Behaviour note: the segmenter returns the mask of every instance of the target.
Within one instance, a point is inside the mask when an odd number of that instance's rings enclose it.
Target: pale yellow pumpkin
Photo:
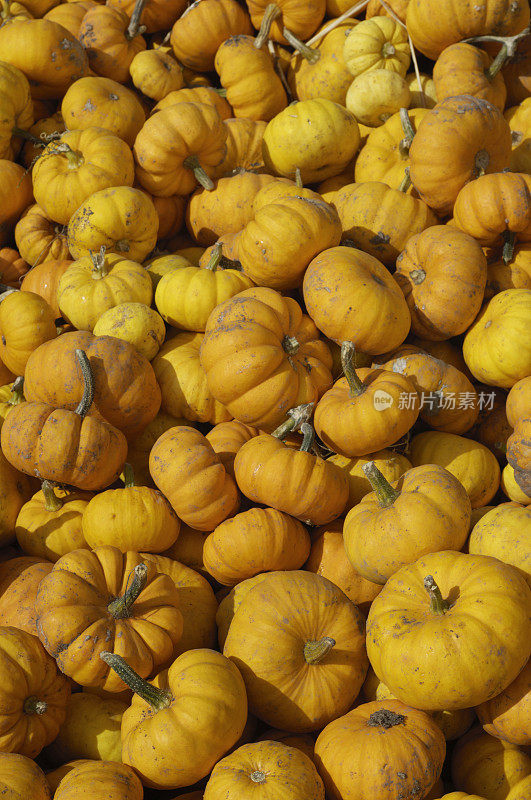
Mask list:
[[[156,356],[165,339],[166,329],[162,317],[145,303],[131,301],[119,304],[105,311],[98,319],[93,329],[94,336],[110,336],[127,341],[133,345],[137,351],[143,355],[150,361]]]

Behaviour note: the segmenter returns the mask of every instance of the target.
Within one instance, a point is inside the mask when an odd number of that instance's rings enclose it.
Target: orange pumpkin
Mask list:
[[[359,456],[391,446],[401,439],[414,424],[419,414],[419,400],[415,385],[410,380],[399,373],[386,370],[363,368],[356,371],[352,365],[353,345],[349,342],[343,342],[341,355],[345,377],[341,378],[320,399],[315,410],[315,430],[324,444],[336,453],[350,457]]]
[[[363,616],[339,588],[323,577],[304,571],[281,571],[268,573],[245,595],[232,620],[224,647],[224,654],[234,662],[243,676],[247,690],[250,711],[268,724],[291,732],[304,732],[318,730],[348,709],[360,690],[367,668],[364,644]]]
[[[47,217],[43,210],[36,204],[28,207],[15,226],[14,236],[16,244],[22,258],[33,267],[45,260],[65,260],[71,258],[67,243],[66,230],[63,226],[55,223]]]
[[[184,195],[191,193],[199,182],[207,188],[213,188],[210,174],[225,156],[226,129],[216,109],[212,106],[201,103],[180,103],[161,110],[148,119],[135,140],[134,154],[137,165],[137,179],[148,191],[157,196]]]
[[[410,148],[410,174],[413,185],[423,200],[438,213],[449,214],[459,192],[468,181],[487,173],[500,172],[509,166],[511,154],[511,134],[509,126],[500,111],[485,100],[466,95],[448,98],[429,111],[419,125]]]
[[[140,554],[133,552],[123,553],[117,548],[105,546],[94,550],[80,549],[62,556],[55,564],[52,571],[40,584],[36,600],[39,637],[50,654],[55,658],[62,671],[82,685],[99,687],[109,692],[121,692],[125,687],[119,678],[98,655],[110,647],[127,657],[144,676],[148,676],[167,665],[171,660],[183,629],[177,590],[171,578],[158,572],[152,562],[143,563]]]
[[[31,759],[17,753],[9,753],[1,752],[0,757],[0,785],[7,798],[11,797],[15,800],[19,798],[30,797],[34,800],[50,800],[51,794],[47,779],[41,768]]]
[[[235,514],[239,506],[239,494],[235,482],[226,471],[210,444],[201,433],[187,426],[171,428],[161,435],[154,444],[149,457],[149,468],[154,482],[167,498],[179,517],[187,524],[198,530],[211,531],[226,518]]]
[[[53,565],[40,557],[23,556],[12,558],[0,565],[0,625],[14,627],[38,637],[36,621],[35,600],[39,584],[43,577],[51,571]]]
[[[307,559],[310,549],[310,538],[303,525],[286,514],[271,508],[253,508],[222,522],[205,540],[203,555],[205,568],[221,585],[232,586],[260,572],[299,569]]]
[[[470,236],[450,226],[441,226],[430,227],[408,240],[405,250],[398,257],[395,278],[407,301],[411,315],[412,329],[417,336],[431,340],[444,340],[464,332],[474,320],[480,308],[486,283],[486,259],[478,243]]]
[[[88,55],[88,60],[91,70],[98,75],[115,80],[120,83],[125,83],[129,78],[129,67],[135,55],[139,52],[146,49],[145,39],[140,35],[139,14],[135,12],[130,18],[126,13],[109,5],[97,5],[87,11],[83,18],[78,35],[80,41]],[[135,6],[139,8],[141,4],[137,1]]]
[[[507,93],[504,80],[498,66],[493,67],[492,59],[486,52],[465,42],[448,45],[439,56],[434,66],[433,77],[437,99],[439,103],[450,97],[465,94],[486,100],[503,111]]]
[[[259,287],[246,290],[216,307],[208,319],[200,356],[210,390],[215,398],[225,406],[232,415],[243,423],[273,431],[284,419],[288,409],[302,403],[314,402],[331,384],[332,357],[326,344],[320,339],[315,325],[292,298],[282,296],[272,289]]]
[[[436,465],[416,467],[409,470],[392,486],[371,461],[362,468],[374,488],[374,492],[365,496],[346,516],[343,531],[346,552],[356,571],[371,582],[383,584],[401,567],[414,561],[427,553],[443,550],[460,550],[464,545],[469,533],[471,510],[470,500],[463,486],[450,472]]]
[[[21,166],[5,159],[0,159],[0,246],[4,245],[10,241],[16,221],[31,203],[33,198],[33,192],[31,186],[31,178]]]
[[[12,465],[22,472],[62,484],[72,485],[82,489],[101,489],[112,483],[120,473],[126,458],[127,444],[124,434],[106,422],[87,415],[94,396],[94,380],[88,358],[83,351],[77,349],[76,354],[82,371],[85,386],[83,396],[75,411],[55,408],[49,404],[27,402],[13,407],[1,428],[2,450]]]
[[[424,797],[440,775],[446,751],[445,741],[442,732],[428,714],[410,707],[397,700],[386,700],[360,704],[347,714],[329,723],[317,738],[315,749],[316,762],[331,797],[340,797],[344,800],[360,800],[367,797],[385,798],[414,796],[417,792]]]
[[[304,275],[303,288],[305,304],[311,317],[319,329],[329,338],[336,342],[351,341],[355,347],[365,353],[376,354],[386,352],[400,345],[406,337],[411,323],[410,313],[398,286],[382,263],[368,253],[349,247],[335,247],[323,252],[311,261]]]

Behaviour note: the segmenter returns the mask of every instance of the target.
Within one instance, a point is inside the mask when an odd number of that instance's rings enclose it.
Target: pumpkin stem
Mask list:
[[[502,255],[502,259],[505,265],[508,265],[512,260],[514,256],[514,251],[516,240],[516,232],[506,231],[504,234],[504,243]]]
[[[409,276],[414,284],[417,285],[421,284],[426,278],[426,272],[422,269],[418,269],[409,271]]]
[[[56,496],[52,484],[47,480],[43,480],[41,487],[41,490],[45,499],[45,509],[49,512],[55,512],[61,509],[64,501]]]
[[[341,354],[340,354],[343,371],[349,387],[351,397],[355,397],[360,395],[366,391],[366,388],[362,381],[358,377],[353,365],[353,361],[355,350],[354,344],[348,340],[341,343]]]
[[[82,154],[75,152],[66,142],[55,142],[49,146],[50,148],[47,152],[42,154],[42,158],[48,155],[60,155],[62,154],[66,156],[68,163],[68,168],[73,170],[78,168],[84,164],[84,158]]]
[[[313,427],[307,422],[303,422],[300,426],[300,431],[303,436],[303,440],[301,445],[299,449],[302,452],[308,452],[312,449],[315,437],[315,433]]]
[[[48,708],[47,702],[40,700],[35,696],[29,696],[25,701],[23,705],[23,710],[25,714],[30,715],[36,714],[41,715],[45,714]]]
[[[410,172],[410,168],[409,166],[405,168],[404,176],[399,186],[398,187],[398,191],[403,192],[407,191],[411,184]]]
[[[8,405],[13,406],[17,405],[24,402],[23,390],[24,386],[24,376],[18,376],[15,380],[11,388],[11,393],[10,397],[8,401]]]
[[[140,26],[140,19],[144,9],[147,0],[136,0],[135,6],[131,15],[130,21],[125,33],[125,38],[129,41],[146,31],[146,26]]]
[[[251,771],[250,778],[254,783],[258,783],[261,784],[266,782],[266,775],[263,771],[257,770],[256,770],[252,772]]]
[[[254,42],[255,48],[260,49],[268,38],[272,22],[282,14],[281,8],[275,3],[271,3],[266,6],[260,28]]]
[[[216,94],[217,92],[219,96],[222,97],[226,98],[227,94],[227,90],[225,88],[221,87],[219,88],[215,88]]]
[[[409,151],[415,135],[415,132],[408,113],[408,109],[404,107],[405,108],[400,108],[399,113],[404,134],[404,138],[399,142],[399,150],[402,157],[406,157],[409,155]]]
[[[81,418],[85,417],[93,403],[95,387],[94,377],[89,360],[85,352],[76,348],[75,353],[79,363],[84,383],[83,395],[75,411]]]
[[[434,613],[441,614],[448,610],[450,606],[448,602],[443,599],[441,592],[432,575],[429,575],[424,578],[424,586],[429,595],[431,603],[431,609]]]
[[[298,351],[300,345],[296,337],[291,337],[287,335],[282,339],[282,346],[284,350],[289,356],[294,356]]]
[[[197,181],[204,188],[209,191],[214,190],[214,183],[200,164],[196,155],[190,155],[184,159],[183,164],[185,167],[193,171]]]
[[[312,48],[305,44],[288,29],[285,26],[282,31],[284,37],[293,48],[300,53],[301,56],[307,60],[311,64],[315,64],[320,58],[321,54],[320,49]]]
[[[383,508],[391,506],[400,495],[399,491],[393,488],[384,476],[376,466],[374,461],[370,461],[362,466],[362,470],[369,481],[378,498],[379,506]]]
[[[388,58],[394,56],[396,53],[396,49],[392,43],[387,41],[384,44],[381,50],[381,54],[383,58]]]
[[[90,276],[94,279],[101,279],[105,277],[108,273],[107,265],[105,258],[106,249],[105,245],[102,245],[98,254],[91,253],[91,259],[93,264],[93,268]]]
[[[108,606],[109,613],[116,619],[124,619],[130,617],[131,613],[131,607],[145,587],[147,580],[147,576],[148,568],[146,564],[142,563],[137,565],[127,578],[127,587],[123,595],[112,601]]]
[[[331,650],[335,646],[336,642],[332,637],[323,637],[322,639],[313,641],[307,641],[304,646],[303,652],[305,660],[307,663],[312,665],[320,663]]]
[[[493,80],[507,60],[511,59],[515,56],[519,42],[530,34],[530,30],[529,26],[519,33],[509,37],[505,37],[493,35],[487,35],[475,36],[461,41],[468,43],[474,43],[486,41],[502,42],[502,46],[489,68],[485,70],[485,75],[489,80]]]
[[[303,188],[303,183],[301,175],[301,171],[299,167],[296,167],[295,172],[295,185],[299,188]]]
[[[220,263],[222,256],[222,246],[219,242],[213,245],[213,246],[209,260],[205,268],[208,270],[215,271]]]
[[[133,692],[137,694],[156,711],[159,711],[169,707],[173,701],[173,697],[170,692],[159,689],[140,677],[127,663],[121,656],[107,651],[100,652],[100,657],[124,682]]]
[[[475,164],[472,176],[473,179],[480,177],[484,175],[488,167],[490,160],[490,154],[485,149],[481,149],[476,153],[475,160]]]
[[[404,715],[396,713],[388,709],[379,709],[371,714],[367,722],[367,725],[373,727],[381,727],[385,729],[389,729],[400,724],[405,724],[406,718]]]
[[[123,480],[125,488],[131,488],[135,487],[135,481],[134,472],[133,468],[131,464],[126,462],[123,469]]]
[[[306,404],[302,404],[292,409],[287,412],[288,419],[275,429],[271,435],[281,440],[285,438],[288,433],[295,431],[305,422],[307,422],[311,415],[313,408],[314,402]]]
[[[44,146],[43,141],[28,131],[22,129],[15,126],[11,129],[12,135],[23,139],[29,142],[34,145],[39,146]]]

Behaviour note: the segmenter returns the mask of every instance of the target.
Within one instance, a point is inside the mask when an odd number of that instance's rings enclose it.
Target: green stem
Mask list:
[[[24,384],[24,376],[18,376],[15,380],[11,388],[11,393],[10,397],[8,401],[8,405],[14,406],[24,402],[25,399],[23,394]]]
[[[506,231],[504,234],[504,242],[502,254],[502,259],[504,264],[507,265],[513,260],[514,255],[514,251],[516,240],[516,232]]]
[[[27,141],[34,145],[43,147],[44,145],[43,141],[29,132],[15,126],[11,131],[12,135],[16,137],[22,138]]]
[[[485,70],[485,75],[489,80],[493,80],[507,60],[511,59],[515,56],[518,45],[522,39],[528,36],[530,32],[530,28],[528,27],[523,31],[511,37],[504,37],[493,35],[485,35],[477,36],[462,40],[464,43],[475,43],[487,41],[501,42],[502,46],[489,68]]]
[[[350,396],[354,397],[360,395],[366,391],[366,388],[362,381],[358,377],[353,365],[353,361],[355,349],[353,343],[349,341],[344,341],[341,345],[341,363],[345,377],[349,386]]]
[[[194,174],[199,184],[208,191],[212,191],[214,188],[214,183],[200,164],[196,155],[190,155],[184,159],[183,164],[186,168],[190,169]]]
[[[88,412],[93,402],[95,387],[94,377],[89,360],[85,352],[76,348],[75,353],[79,363],[84,383],[83,395],[75,411],[80,417],[84,418]]]
[[[58,511],[63,507],[63,500],[56,496],[51,483],[47,480],[43,480],[41,487],[41,490],[45,499],[45,510],[51,513]]]
[[[400,495],[399,491],[393,488],[376,466],[374,461],[370,461],[362,466],[362,470],[369,481],[378,498],[380,507],[385,508],[391,506]]]
[[[51,145],[49,151],[43,154],[43,158],[47,155],[65,155],[67,159],[69,169],[77,169],[85,163],[82,154],[76,153],[66,142],[58,142]]]
[[[131,488],[135,487],[135,482],[134,471],[132,465],[126,462],[123,469],[124,483],[124,488]]]
[[[271,3],[266,6],[259,31],[254,41],[255,48],[260,49],[268,38],[272,22],[282,14],[281,8],[275,3]]]
[[[215,244],[214,243],[209,260],[205,268],[208,270],[215,271],[219,265],[222,257],[222,246],[219,242]]]
[[[303,652],[306,663],[312,665],[320,663],[331,650],[335,646],[336,642],[332,637],[324,637],[319,640],[305,642]]]
[[[399,150],[402,156],[405,157],[409,155],[409,151],[415,135],[415,132],[408,113],[408,109],[404,107],[405,108],[400,108],[399,113],[404,135],[404,137],[399,144]]]
[[[136,0],[136,2],[131,16],[130,21],[125,33],[125,38],[129,41],[146,31],[146,27],[140,25],[140,20],[147,0]]]
[[[402,192],[406,192],[411,185],[410,170],[409,166],[405,168],[405,172],[404,177],[398,187],[398,191]]]
[[[424,578],[424,586],[430,598],[431,608],[432,612],[439,614],[444,614],[449,609],[450,604],[442,598],[441,592],[432,575],[429,575]]]
[[[173,697],[170,692],[159,689],[140,677],[127,663],[122,657],[108,651],[104,651],[100,653],[100,657],[122,680],[133,692],[137,694],[156,711],[159,711],[169,707],[173,701]]]
[[[296,431],[304,422],[307,422],[310,417],[313,410],[314,403],[303,404],[287,411],[288,419],[284,422],[273,431],[271,435],[281,440],[286,437],[288,433]]]
[[[313,427],[307,422],[303,422],[300,426],[300,431],[303,436],[303,440],[301,445],[299,449],[302,452],[308,452],[312,449],[315,437],[315,433]]]
[[[125,619],[131,616],[131,607],[145,587],[147,579],[148,568],[146,564],[142,563],[137,565],[127,579],[128,587],[122,596],[115,599],[108,606],[109,613],[116,619]]]
[[[295,172],[295,185],[299,188],[303,188],[303,183],[301,175],[301,171],[299,167],[296,167]]]
[[[284,27],[282,32],[284,37],[292,47],[300,53],[310,64],[314,64],[320,59],[321,53],[319,49],[311,48],[305,44],[288,29]]]
[[[23,710],[25,714],[30,715],[36,714],[40,716],[46,713],[48,706],[46,702],[42,700],[40,700],[35,696],[31,696],[26,699],[23,705]]]

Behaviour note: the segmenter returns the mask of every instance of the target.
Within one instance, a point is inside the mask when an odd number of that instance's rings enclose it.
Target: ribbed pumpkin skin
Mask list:
[[[485,732],[499,739],[520,746],[529,746],[531,742],[531,662],[528,663],[511,684],[504,689],[499,695],[477,707],[476,712]]]
[[[362,704],[344,716],[331,722],[320,734],[316,742],[315,751],[316,763],[323,778],[327,792],[335,800],[363,800],[367,798],[387,798],[424,796],[439,777],[445,756],[446,746],[444,736],[434,721],[425,713],[409,707],[396,699]],[[382,716],[385,724],[377,724],[378,715]],[[394,715],[401,721],[395,722]]]
[[[453,749],[451,761],[451,774],[453,784],[468,792],[476,793],[490,800],[506,800],[510,790],[531,773],[531,759],[524,751],[513,744],[491,736],[482,730],[481,726],[475,726],[458,741]]]
[[[428,465],[410,469],[392,487],[401,493],[391,506],[382,509],[375,491],[363,498],[359,504],[349,511],[344,524],[344,538],[347,554],[355,569],[365,578],[376,583],[383,584],[401,567],[414,561],[427,553],[442,550],[461,550],[469,533],[471,510],[470,500],[462,484],[446,470],[436,465]]]
[[[52,795],[46,777],[41,769],[31,758],[15,753],[2,753],[0,755],[0,791],[5,800],[22,800],[30,797],[34,800],[51,800]]]
[[[124,764],[108,761],[81,760],[73,762],[76,766],[67,772],[61,781],[54,795],[54,800],[77,800],[81,794],[92,794],[111,800],[142,800],[143,790],[140,780],[131,768]]]
[[[245,443],[237,453],[234,463],[234,469],[237,482],[242,492],[255,503],[263,503],[293,516],[307,524],[320,525],[331,521],[341,514],[345,507],[348,496],[348,485],[345,473],[333,463],[307,452],[294,450],[275,437],[268,434],[262,434]]]
[[[54,660],[48,654],[35,636],[15,627],[0,626],[0,668],[2,676],[2,686],[0,694],[0,747],[2,752],[14,752],[34,758],[40,753],[43,747],[54,740],[66,715],[66,705],[70,692],[70,682],[59,670]],[[43,713],[25,711],[25,704],[33,698],[47,704]]]
[[[274,509],[251,508],[220,524],[206,539],[203,554],[205,569],[220,583],[227,586],[233,586],[257,573],[274,570],[300,569],[310,553],[310,537],[302,524],[288,515]]]
[[[529,5],[523,0],[488,0],[480,6],[473,0],[450,0],[443,5],[437,0],[410,0],[407,8],[406,23],[415,47],[430,58],[435,60],[445,47],[466,38],[487,34],[495,34],[501,36],[508,36],[523,30],[529,22]]]
[[[225,405],[230,413],[243,423],[271,431],[284,421],[287,410],[303,403],[315,402],[332,383],[331,369],[332,357],[315,324],[292,298],[282,296],[271,288],[256,287],[242,292],[214,309],[208,320],[200,357],[210,390],[216,399]]]
[[[362,615],[341,590],[325,578],[308,572],[295,570],[266,573],[246,594],[233,617],[223,651],[238,667],[245,681],[251,712],[270,725],[291,732],[306,732],[318,730],[348,709],[360,690],[367,668],[364,640],[364,624]],[[318,641],[327,636],[337,643],[317,664],[307,663],[304,654],[305,643]]]
[[[221,797],[229,797],[233,800],[246,800],[250,794],[258,800],[324,800],[324,785],[309,757],[299,750],[284,743],[266,740],[243,745],[217,763],[205,788],[204,800],[217,800]]]
[[[218,652],[207,649],[194,649],[180,655],[168,669],[158,674],[152,683],[159,688],[172,692],[174,699],[170,706],[157,712],[137,695],[133,696],[132,704],[124,713],[122,724],[122,759],[125,764],[130,764],[140,776],[144,785],[161,789],[173,789],[189,786],[207,775],[216,763],[238,740],[244,729],[247,717],[247,700],[242,676],[232,662]]]
[[[484,100],[467,95],[448,98],[428,112],[420,124],[409,152],[411,164],[410,174],[413,185],[423,200],[439,215],[450,214],[458,193],[466,183],[479,175],[481,169],[488,173],[499,172],[509,166],[512,148],[510,128],[499,109]]]
[[[475,556],[449,551],[429,554],[395,573],[372,604],[367,623],[367,652],[375,672],[397,698],[428,710],[436,710],[468,708],[496,696],[513,680],[526,663],[531,649],[528,615],[531,602],[531,592],[524,579],[514,568],[488,556]],[[450,598],[452,605],[443,615],[431,610],[430,596],[424,586],[424,579],[432,575],[444,599]]]
[[[100,652],[109,650],[122,655],[134,669],[146,677],[167,664],[173,656],[183,628],[177,591],[174,584],[168,576],[158,573],[154,565],[149,562],[146,585],[139,594],[137,604],[133,603],[128,617],[117,618],[108,611],[108,604],[116,598],[122,597],[132,579],[131,572],[143,561],[137,552],[121,553],[116,547],[104,546],[94,550],[80,549],[67,554],[56,562],[52,571],[40,585],[36,601],[37,623],[39,637],[49,653],[55,657],[62,671],[84,686],[100,687],[106,691],[117,692],[125,690],[124,682],[99,657]]]

